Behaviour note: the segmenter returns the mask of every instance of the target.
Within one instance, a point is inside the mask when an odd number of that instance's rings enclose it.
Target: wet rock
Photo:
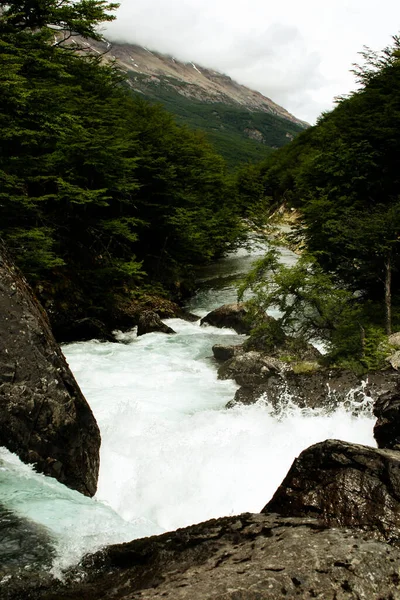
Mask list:
[[[374,405],[374,413],[378,418],[374,428],[374,436],[379,448],[387,448],[400,450],[400,383],[395,390],[382,394],[377,400]]]
[[[89,317],[77,320],[69,324],[68,329],[65,330],[62,337],[64,342],[72,342],[77,340],[84,341],[96,339],[102,341],[109,341],[114,342],[115,340],[114,336],[110,333],[108,329],[104,323],[97,319]]]
[[[66,485],[87,495],[93,495],[96,491],[99,463],[100,432],[90,408],[82,394],[52,334],[46,314],[38,303],[21,275],[8,258],[4,246],[0,246],[0,444],[18,455],[24,462],[33,463],[38,471],[55,478]]]
[[[273,374],[264,381],[258,384],[245,384],[236,392],[235,397],[228,405],[228,408],[236,403],[249,404],[256,402],[262,397],[277,409],[288,399],[302,408],[306,407],[316,409],[320,408],[331,410],[335,408],[340,404],[356,413],[358,410],[362,410],[365,404],[377,400],[379,396],[389,391],[395,390],[400,380],[400,374],[394,370],[372,372],[367,375],[360,377],[349,371],[336,369],[332,370],[323,369],[304,373],[295,373],[289,369],[279,374]]]
[[[287,475],[271,500],[264,508],[262,512],[276,512],[282,516],[313,517],[317,518],[329,527],[351,527],[371,531],[377,539],[400,543],[400,453],[389,450],[382,450],[335,440],[328,440],[304,450],[294,462]]]
[[[73,581],[67,586],[58,585],[39,589],[33,600],[99,600],[109,598],[116,600],[157,600],[281,600],[285,598],[319,598],[325,600],[365,599],[372,600],[397,600],[400,596],[400,578],[398,572],[400,549],[375,539],[367,533],[360,534],[349,529],[329,529],[316,519],[284,517],[268,514],[243,514],[239,516],[214,520],[159,536],[107,548],[104,552],[87,558],[83,566],[87,576],[82,582]]]
[[[220,328],[229,328],[233,329],[240,334],[248,334],[252,326],[248,323],[246,318],[248,313],[246,306],[242,303],[234,303],[232,304],[227,304],[220,307],[211,312],[201,319],[200,325],[208,324]]]
[[[139,336],[149,333],[156,332],[164,333],[169,334],[175,334],[175,331],[164,323],[161,320],[158,314],[153,311],[144,311],[139,315],[137,334]]]
[[[213,354],[215,359],[219,361],[226,361],[232,358],[236,355],[242,351],[243,347],[242,345],[228,345],[230,346],[219,344],[215,344],[212,348]]]
[[[244,353],[238,354],[223,364],[218,370],[218,377],[221,379],[234,379],[240,385],[258,385],[263,383],[274,374],[278,373],[286,369],[286,365],[277,359],[272,357],[268,357],[259,352],[252,351]]]

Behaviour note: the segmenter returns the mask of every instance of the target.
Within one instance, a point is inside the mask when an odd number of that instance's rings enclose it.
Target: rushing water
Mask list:
[[[237,387],[233,381],[218,381],[211,348],[214,343],[240,343],[243,337],[230,330],[221,330],[175,319],[166,322],[178,333],[170,336],[154,333],[138,338],[134,331],[118,335],[122,343],[81,342],[64,346],[63,351],[98,421],[102,433],[101,464],[98,491],[94,499],[89,499],[38,473],[4,449],[0,453],[1,503],[17,514],[45,527],[54,543],[56,555],[53,568],[56,573],[79,560],[83,553],[95,550],[104,545],[170,530],[210,518],[247,511],[259,511],[269,499],[284,476],[294,458],[305,447],[327,438],[336,438],[373,445],[372,431],[373,419],[367,409],[356,418],[343,408],[330,413],[299,409],[287,397],[279,414],[273,413],[263,398],[253,406],[224,409]],[[202,272],[203,286],[189,307],[200,315],[225,302],[234,300],[233,279],[248,269],[251,261],[263,251],[255,246],[251,253],[242,250]],[[295,259],[288,253],[285,262]]]

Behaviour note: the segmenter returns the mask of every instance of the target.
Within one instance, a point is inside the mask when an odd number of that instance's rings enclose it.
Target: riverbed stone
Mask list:
[[[99,465],[100,433],[95,419],[52,334],[47,316],[20,273],[11,262],[4,247],[0,241],[0,444],[18,455],[23,462],[33,463],[38,471],[53,477],[68,486],[90,496],[96,492]]]
[[[263,383],[274,374],[284,371],[286,367],[285,363],[273,357],[266,356],[259,352],[252,351],[241,353],[236,355],[221,365],[217,372],[220,379],[234,379],[240,385],[258,385]]]
[[[298,517],[315,517],[329,527],[348,527],[371,531],[375,538],[400,545],[400,453],[392,450],[383,450],[336,440],[328,440],[305,449],[294,462],[284,480],[262,512],[266,513],[275,512],[283,516]]]
[[[216,344],[212,347],[212,351],[215,359],[222,362],[226,361],[232,358],[243,351],[243,345],[230,345]]]
[[[137,336],[141,336],[149,333],[156,332],[170,334],[175,334],[176,332],[170,327],[163,323],[161,319],[157,313],[153,311],[147,310],[141,313],[138,321]]]
[[[230,304],[226,304],[208,313],[200,322],[201,325],[208,324],[220,328],[229,328],[233,329],[240,334],[248,334],[251,328],[251,324],[247,321],[248,311],[244,303],[234,303]]]

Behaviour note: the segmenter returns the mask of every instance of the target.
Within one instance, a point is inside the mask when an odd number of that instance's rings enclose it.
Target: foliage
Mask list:
[[[179,123],[186,125],[192,129],[199,129],[207,133],[207,137],[217,150],[224,158],[230,168],[262,160],[271,154],[274,148],[281,147],[289,143],[291,139],[303,131],[304,127],[276,115],[260,111],[253,111],[233,105],[222,103],[211,103],[189,98],[178,90],[184,91],[187,84],[172,78],[167,78],[154,82],[145,76],[136,73],[131,77],[133,89],[139,89],[151,102],[159,102],[169,111],[175,115]],[[247,132],[257,130],[264,137],[264,142],[249,137]]]
[[[224,162],[201,135],[179,126],[162,108],[133,97],[123,88],[121,74],[112,66],[103,65],[100,58],[73,51],[71,47],[49,42],[49,32],[54,25],[86,35],[94,34],[100,22],[112,18],[108,13],[115,5],[100,1],[39,0],[32,2],[22,1],[4,5],[6,10],[0,15],[0,94],[2,98],[0,113],[0,230],[31,283],[45,292],[52,310],[67,310],[65,297],[76,298],[76,313],[102,316],[122,296],[129,297],[138,286],[161,284],[179,296],[183,280],[193,278],[193,266],[208,261],[235,246],[241,236],[240,213],[231,179],[226,175]]]
[[[297,208],[301,216],[294,236],[331,279],[337,289],[341,288],[354,297],[362,308],[365,334],[365,352],[370,354],[367,344],[379,344],[373,331],[388,332],[400,326],[398,305],[400,280],[397,276],[400,264],[400,142],[398,134],[400,123],[400,39],[394,36],[393,46],[378,54],[366,49],[362,54],[366,64],[354,68],[360,88],[347,97],[339,98],[335,110],[321,116],[316,126],[299,135],[291,144],[277,151],[259,166],[257,180],[253,185],[258,195],[261,183],[263,197],[273,206],[280,203]]]
[[[361,369],[381,366],[382,352],[377,349],[382,340],[382,334],[378,335],[376,328],[366,326],[367,319],[362,302],[350,291],[338,286],[327,273],[325,273],[315,260],[304,256],[291,268],[279,263],[277,252],[272,249],[264,258],[260,259],[244,280],[239,290],[239,298],[251,292],[251,298],[247,301],[252,319],[259,323],[251,335],[257,338],[263,337],[268,329],[267,341],[273,334],[269,322],[263,324],[263,317],[269,308],[279,310],[280,316],[275,325],[276,330],[283,329],[285,333],[305,341],[317,341],[325,346],[326,352],[323,360],[324,364],[347,366],[351,363],[353,368]],[[269,342],[264,350],[271,350]],[[277,339],[273,338],[273,343],[280,343]]]

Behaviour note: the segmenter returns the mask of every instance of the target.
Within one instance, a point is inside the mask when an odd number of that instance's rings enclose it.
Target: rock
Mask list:
[[[33,463],[38,471],[53,477],[68,486],[90,496],[96,492],[99,463],[100,434],[96,421],[71,372],[52,334],[47,317],[19,272],[10,261],[2,244],[0,247],[0,444],[18,455],[24,462]]]
[[[200,323],[201,325],[208,324],[220,328],[229,328],[233,329],[240,334],[248,334],[252,326],[247,322],[246,318],[248,311],[244,303],[234,303],[232,304],[226,304],[214,310],[201,319]]]
[[[392,346],[396,348],[400,348],[400,332],[396,332],[388,336],[388,343]]]
[[[396,389],[381,395],[374,404],[374,413],[378,418],[374,428],[374,436],[379,448],[387,448],[400,450],[400,383]]]
[[[286,369],[286,365],[277,359],[265,356],[259,352],[252,351],[247,353],[238,354],[223,364],[218,370],[218,377],[221,379],[234,379],[240,385],[258,385],[263,383],[274,374],[278,373]]]
[[[115,340],[114,336],[109,332],[105,324],[101,321],[95,318],[88,317],[86,318],[80,319],[70,323],[68,329],[65,330],[62,337],[64,342],[83,341],[92,340],[94,339],[102,341],[109,341],[114,342]]]
[[[258,384],[245,384],[236,392],[235,397],[226,407],[230,407],[237,403],[250,404],[257,402],[262,395],[274,408],[278,409],[289,399],[300,407],[305,408],[332,410],[340,404],[356,413],[364,408],[365,404],[370,404],[384,393],[395,390],[400,380],[400,374],[393,370],[371,372],[364,377],[360,377],[349,371],[338,369],[331,370],[322,369],[303,373],[298,373],[288,370],[280,374],[273,374],[264,381]]]
[[[243,345],[230,345],[228,346],[220,344],[215,344],[212,348],[213,354],[215,359],[219,361],[226,361],[232,358],[236,355],[242,351]]]
[[[110,547],[104,551],[86,559],[74,578],[74,572],[69,573],[70,585],[61,583],[38,587],[36,594],[29,596],[30,600],[98,600],[102,599],[125,600],[274,600],[306,598],[319,598],[323,600],[398,600],[400,596],[400,580],[398,569],[400,562],[400,549],[375,539],[371,535],[347,529],[328,529],[316,519],[245,513],[239,516],[214,520],[159,536]],[[22,596],[8,600],[21,600]]]
[[[148,310],[147,311],[143,311],[140,315],[138,323],[137,336],[140,336],[148,333],[157,332],[169,334],[173,334],[176,332],[174,330],[162,322],[158,314],[152,311]]]
[[[400,453],[390,450],[382,450],[335,440],[328,440],[304,450],[294,462],[287,475],[270,501],[261,512],[276,512],[282,516],[315,517],[330,527],[350,527],[371,531],[377,539],[400,543]]]
[[[388,357],[387,356],[386,360],[391,366],[393,368],[397,371],[400,367],[400,350],[397,350],[397,351]]]

